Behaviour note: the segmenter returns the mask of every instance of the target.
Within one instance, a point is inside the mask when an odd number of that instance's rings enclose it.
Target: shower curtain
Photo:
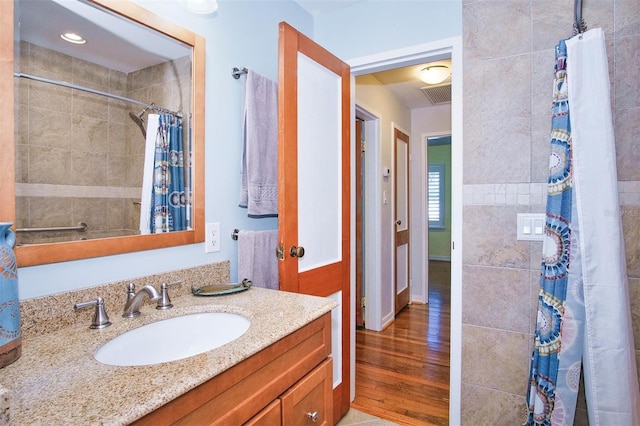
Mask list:
[[[140,234],[150,234],[186,230],[186,210],[184,180],[184,163],[182,119],[169,114],[149,114],[147,130],[141,202],[140,225]]]
[[[610,103],[608,63],[603,31],[598,28],[560,42],[556,48],[556,61],[552,118],[550,173],[548,184],[546,226],[533,357],[531,361],[527,402],[528,414],[527,425],[573,425],[578,390],[582,370],[590,425],[640,425],[640,398],[637,378],[625,255],[618,202],[616,160]]]

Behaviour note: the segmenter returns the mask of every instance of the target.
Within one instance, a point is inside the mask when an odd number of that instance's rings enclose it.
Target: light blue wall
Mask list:
[[[356,3],[349,7],[321,14],[314,21],[315,40],[335,55],[346,60],[457,36],[462,35],[462,0],[369,0]]]
[[[231,260],[232,280],[236,279],[237,243],[230,238],[233,228],[248,229],[277,229],[277,219],[248,219],[245,210],[237,207],[240,178],[239,171],[241,147],[242,103],[244,77],[237,81],[230,76],[233,66],[250,68],[272,79],[277,79],[278,65],[278,22],[286,21],[307,35],[312,36],[313,18],[293,1],[219,1],[219,10],[209,17],[200,17],[184,11],[177,1],[134,0],[138,4],[206,38],[206,79],[205,102],[206,120],[205,195],[205,212],[206,222],[221,222],[221,252],[205,254],[203,244],[54,264],[22,268],[18,270],[20,298],[24,299],[138,277],[150,274],[225,260]]]
[[[237,246],[230,236],[233,229],[276,229],[277,219],[248,219],[244,210],[237,207],[238,200],[243,80],[234,80],[230,74],[233,66],[250,68],[272,79],[277,79],[278,22],[285,21],[312,38],[344,60],[461,35],[461,0],[369,1],[313,18],[291,0],[273,1],[219,0],[219,10],[211,17],[198,17],[183,10],[177,1],[133,0],[138,3],[206,38],[206,102],[205,211],[206,222],[221,222],[221,252],[204,254],[204,244],[200,244],[19,269],[20,298],[24,299],[81,288],[224,260],[231,260],[232,280],[236,280]]]

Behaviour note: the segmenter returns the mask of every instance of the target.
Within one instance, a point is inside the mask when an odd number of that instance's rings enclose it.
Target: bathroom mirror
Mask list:
[[[13,223],[17,241],[15,252],[20,267],[204,242],[204,42],[203,38],[126,0],[15,0],[0,2],[0,125],[5,135],[1,140],[0,221]],[[87,40],[83,43],[68,43],[62,40],[61,33],[73,31]]]

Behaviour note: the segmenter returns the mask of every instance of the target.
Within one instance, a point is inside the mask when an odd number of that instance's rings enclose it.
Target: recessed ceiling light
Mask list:
[[[65,33],[59,35],[64,40],[71,43],[78,44],[85,44],[86,40],[78,34],[70,32]]]

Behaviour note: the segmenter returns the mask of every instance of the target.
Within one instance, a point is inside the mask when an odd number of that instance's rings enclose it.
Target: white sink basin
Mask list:
[[[129,331],[114,338],[100,347],[95,354],[95,359],[104,364],[120,366],[131,366],[150,365],[173,361],[196,355],[217,348],[238,338],[246,332],[251,322],[241,315],[230,313],[198,313],[157,321]]]

